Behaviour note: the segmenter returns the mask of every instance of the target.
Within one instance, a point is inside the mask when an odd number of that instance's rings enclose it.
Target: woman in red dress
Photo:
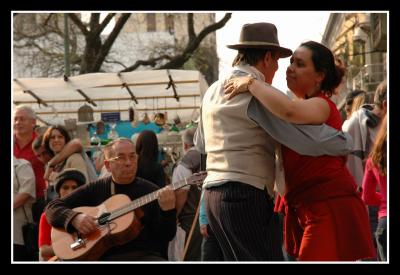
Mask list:
[[[374,258],[375,254],[371,236],[366,208],[359,194],[356,190],[356,183],[346,167],[346,157],[323,156],[315,157],[301,155],[282,145],[283,162],[286,182],[283,199],[285,208],[285,220],[284,233],[285,247],[288,253],[302,261],[351,261]],[[230,98],[240,93],[249,91],[254,96],[267,108],[281,119],[298,124],[319,124],[324,123],[341,131],[342,120],[335,104],[329,98],[341,82],[344,72],[341,68],[335,65],[334,57],[330,50],[321,44],[313,41],[309,41],[300,45],[291,57],[290,64],[287,70],[287,84],[290,90],[300,99],[291,101],[285,94],[265,83],[257,80],[251,76],[240,77],[229,80],[225,86],[225,91]]]

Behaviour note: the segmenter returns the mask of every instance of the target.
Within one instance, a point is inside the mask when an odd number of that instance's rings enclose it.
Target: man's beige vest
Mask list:
[[[207,155],[207,169],[208,175],[203,186],[208,187],[220,185],[228,181],[237,181],[248,184],[257,188],[262,189],[266,187],[270,195],[273,196],[273,187],[275,176],[275,141],[261,128],[247,116],[247,111],[248,105],[252,97],[250,93],[239,94],[230,100],[224,95],[223,84],[223,79],[214,83],[207,91],[203,98],[202,113],[202,120],[205,144],[205,148]]]

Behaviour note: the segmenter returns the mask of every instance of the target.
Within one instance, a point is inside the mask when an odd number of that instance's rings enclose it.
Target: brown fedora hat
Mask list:
[[[271,49],[276,50],[280,52],[280,57],[283,58],[288,57],[292,55],[292,50],[286,48],[280,47],[277,34],[277,29],[275,25],[270,23],[262,23],[257,23],[247,24],[243,25],[240,35],[239,43],[232,45],[227,45],[228,48],[235,49],[253,48],[264,49]]]

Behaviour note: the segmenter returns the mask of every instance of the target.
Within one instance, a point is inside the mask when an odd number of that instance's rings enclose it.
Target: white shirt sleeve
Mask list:
[[[184,180],[184,179],[189,177],[193,174],[191,170],[187,168],[180,164],[175,167],[172,177],[172,183],[174,184],[177,182]],[[179,189],[186,189],[186,190],[190,189],[190,185],[187,185],[181,188]]]
[[[196,148],[201,154],[206,154],[205,149],[205,145],[203,129],[202,118],[202,108],[200,108],[200,113],[198,126],[194,135],[193,141]]]
[[[36,198],[36,184],[35,177],[33,169],[31,165],[28,161],[22,160],[21,159],[20,164],[16,169],[17,179],[19,185],[18,192],[19,193],[25,193],[29,194],[32,198]]]

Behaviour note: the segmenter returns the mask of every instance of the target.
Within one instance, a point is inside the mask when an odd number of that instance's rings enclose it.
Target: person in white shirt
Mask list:
[[[22,229],[25,224],[33,222],[32,211],[32,205],[36,198],[36,187],[35,176],[30,162],[24,159],[18,159],[13,157],[14,174],[13,185],[13,261],[30,261],[37,260],[34,256],[29,254],[25,245]]]
[[[178,220],[178,224],[185,232],[185,243],[188,247],[183,260],[190,261],[201,261],[201,248],[202,238],[198,221],[196,214],[200,199],[201,192],[196,185],[194,186],[187,185],[176,191],[176,205]],[[182,140],[185,153],[173,172],[172,179],[172,184],[190,177],[193,174],[200,171],[200,162],[201,160],[200,153],[195,149],[193,139],[197,127],[193,127],[184,131],[182,135]]]

